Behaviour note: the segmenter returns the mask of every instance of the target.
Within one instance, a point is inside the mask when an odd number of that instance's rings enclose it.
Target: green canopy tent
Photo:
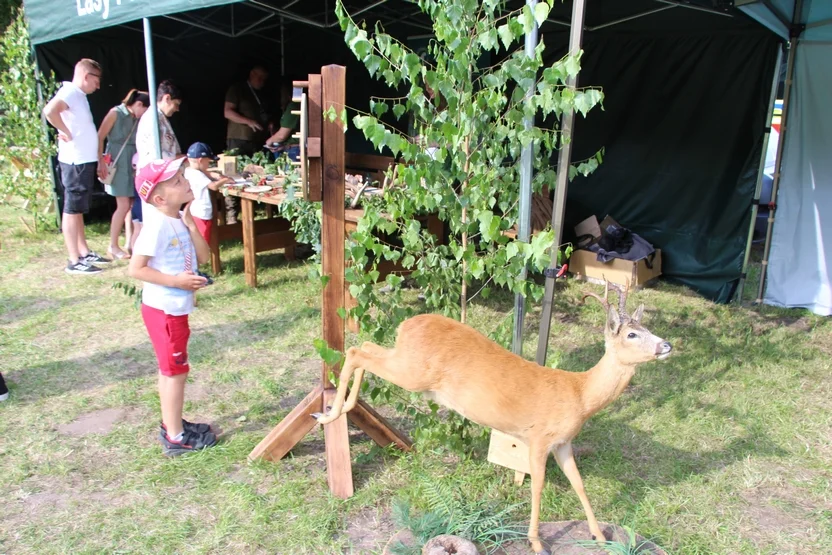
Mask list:
[[[711,299],[729,301],[741,275],[744,252],[780,39],[731,7],[715,9],[711,0],[680,2],[669,0],[588,0],[583,28],[585,51],[580,82],[605,88],[605,110],[576,121],[572,160],[581,160],[605,146],[606,160],[595,174],[570,182],[563,225],[565,239],[569,241],[572,224],[593,213],[602,218],[607,212],[663,250],[663,275],[689,285]],[[204,140],[216,148],[223,147],[222,93],[232,79],[242,77],[235,67],[245,61],[269,61],[275,74],[333,63],[347,65],[350,77],[347,104],[361,108],[371,94],[383,94],[347,50],[332,13],[333,0],[257,0],[242,2],[110,2],[108,9],[102,0],[86,2],[83,16],[77,1],[68,14],[57,0],[24,0],[40,66],[67,77],[72,63],[83,55],[105,58],[105,87],[90,98],[94,111],[102,114],[130,88],[146,83],[142,17],[152,17],[156,64],[146,64],[164,77],[174,76],[186,90],[186,101],[173,123],[182,141]],[[379,20],[395,35],[414,44],[429,36],[429,23],[409,1],[389,0],[373,2],[348,2],[349,10],[367,18],[369,23]],[[540,32],[554,58],[566,52],[573,3],[557,3]],[[360,135],[347,135],[349,150],[363,148]]]

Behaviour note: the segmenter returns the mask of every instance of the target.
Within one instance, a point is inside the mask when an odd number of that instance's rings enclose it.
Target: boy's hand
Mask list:
[[[176,276],[177,288],[185,290],[194,291],[204,287],[207,283],[207,279],[192,272],[182,272]]]
[[[190,231],[198,231],[190,211],[190,207],[193,201],[187,203],[182,214],[182,221]]]

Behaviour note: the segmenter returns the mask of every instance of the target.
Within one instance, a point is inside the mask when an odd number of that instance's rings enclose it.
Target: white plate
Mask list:
[[[257,186],[252,186],[244,188],[244,192],[249,193],[262,193],[267,192],[272,190],[273,188],[272,186],[264,185],[259,185]]]

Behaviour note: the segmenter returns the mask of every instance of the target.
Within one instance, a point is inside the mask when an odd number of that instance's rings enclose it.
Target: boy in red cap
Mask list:
[[[140,198],[158,209],[162,217],[146,222],[135,244],[128,272],[130,276],[144,282],[142,297],[142,316],[156,354],[160,372],[159,381],[162,421],[159,437],[165,456],[174,456],[215,445],[216,438],[209,425],[187,422],[182,417],[186,378],[189,370],[187,348],[190,333],[188,317],[194,306],[194,291],[206,285],[206,278],[196,274],[198,265],[207,261],[210,255],[209,246],[201,236],[187,206],[180,214],[180,207],[195,200],[188,181],[184,177],[182,167],[185,157],[172,160],[156,160],[139,169],[135,178],[136,189]]]

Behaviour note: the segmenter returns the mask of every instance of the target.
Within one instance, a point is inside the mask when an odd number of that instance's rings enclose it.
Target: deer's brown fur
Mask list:
[[[545,476],[546,459],[550,450],[582,502],[591,532],[601,541],[603,536],[586,495],[573,456],[571,442],[588,418],[616,399],[628,384],[638,364],[667,356],[672,348],[668,343],[650,333],[640,322],[643,305],[631,317],[608,304],[606,292],[603,299],[593,294],[607,308],[607,323],[605,329],[605,354],[595,366],[586,372],[570,372],[540,366],[508,351],[471,328],[454,320],[439,315],[419,315],[400,324],[394,349],[386,349],[369,342],[348,349],[336,398],[328,415],[317,415],[320,423],[329,423],[354,407],[365,370],[410,391],[420,392],[473,421],[521,439],[528,445],[531,471],[532,505],[529,538],[536,553],[546,553],[538,537],[540,502]],[[354,382],[347,399],[348,382],[354,374]]]

